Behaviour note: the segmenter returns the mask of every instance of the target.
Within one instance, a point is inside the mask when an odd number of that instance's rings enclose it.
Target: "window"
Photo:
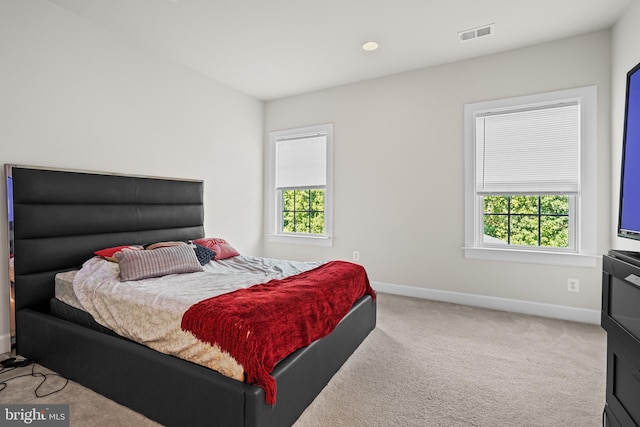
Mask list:
[[[596,87],[588,87],[495,101],[483,102],[465,105],[465,257],[474,258],[575,265],[595,265],[595,153]]]
[[[292,233],[303,233],[315,235],[324,235],[325,228],[324,217],[324,202],[325,190],[321,188],[317,189],[306,188],[304,189],[284,189],[280,191],[282,198],[281,202],[282,206],[282,231]]]
[[[573,248],[574,233],[570,233],[570,220],[574,217],[569,214],[570,199],[573,202],[573,196],[561,195],[505,195],[501,196],[483,196],[483,243],[501,245],[514,245],[534,247],[543,247],[563,249]]]
[[[328,124],[270,133],[270,175],[269,220],[271,224],[270,241],[313,244],[330,246],[332,242],[332,218],[331,214],[332,194],[332,156],[333,126]]]

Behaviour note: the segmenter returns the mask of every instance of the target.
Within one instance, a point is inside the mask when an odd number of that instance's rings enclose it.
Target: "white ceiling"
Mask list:
[[[134,43],[259,99],[268,100],[503,51],[611,27],[633,0],[176,0],[48,0],[76,14],[128,38]],[[495,23],[495,34],[460,44],[457,32]],[[360,46],[366,40],[377,40],[381,47],[375,52],[364,52]]]

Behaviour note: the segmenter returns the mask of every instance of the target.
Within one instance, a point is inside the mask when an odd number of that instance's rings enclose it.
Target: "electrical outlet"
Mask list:
[[[359,251],[353,251],[352,257],[353,261],[359,261],[360,259],[360,255]]]
[[[579,279],[568,279],[567,282],[567,287],[569,292],[579,292]]]

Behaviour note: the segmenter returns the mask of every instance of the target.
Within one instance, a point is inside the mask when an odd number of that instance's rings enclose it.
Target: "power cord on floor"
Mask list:
[[[20,357],[11,357],[0,362],[0,393],[8,387],[8,383],[19,378],[28,377],[41,378],[41,381],[34,391],[35,397],[40,398],[45,397],[62,391],[67,385],[69,380],[61,375],[54,373],[50,373],[36,372],[35,369],[36,364],[32,361],[28,359]],[[58,389],[46,393],[40,394],[40,389],[50,377],[58,377],[64,379],[64,384]],[[1,379],[2,375],[21,367],[25,367],[31,365],[32,367],[30,373],[17,375],[6,379]]]

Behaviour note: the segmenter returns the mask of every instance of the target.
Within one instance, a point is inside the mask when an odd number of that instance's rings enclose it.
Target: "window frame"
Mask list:
[[[500,261],[579,266],[596,266],[597,259],[596,248],[597,227],[596,216],[596,189],[597,93],[596,85],[577,88],[509,98],[465,104],[464,109],[464,130],[465,206],[464,213],[465,219],[464,244],[463,249],[465,258]],[[570,235],[573,231],[575,248],[568,250],[564,248],[521,246],[517,245],[509,246],[485,243],[482,238],[484,227],[482,196],[476,193],[476,149],[475,130],[476,116],[492,111],[507,111],[531,108],[536,106],[558,104],[576,101],[580,104],[580,189],[570,202]]]
[[[269,163],[268,196],[268,228],[267,237],[270,242],[332,247],[333,243],[333,123],[324,124],[269,132]],[[282,190],[276,188],[276,145],[279,139],[294,139],[321,133],[326,135],[326,185],[324,189],[324,234],[296,233],[282,232],[283,215],[282,196]]]

